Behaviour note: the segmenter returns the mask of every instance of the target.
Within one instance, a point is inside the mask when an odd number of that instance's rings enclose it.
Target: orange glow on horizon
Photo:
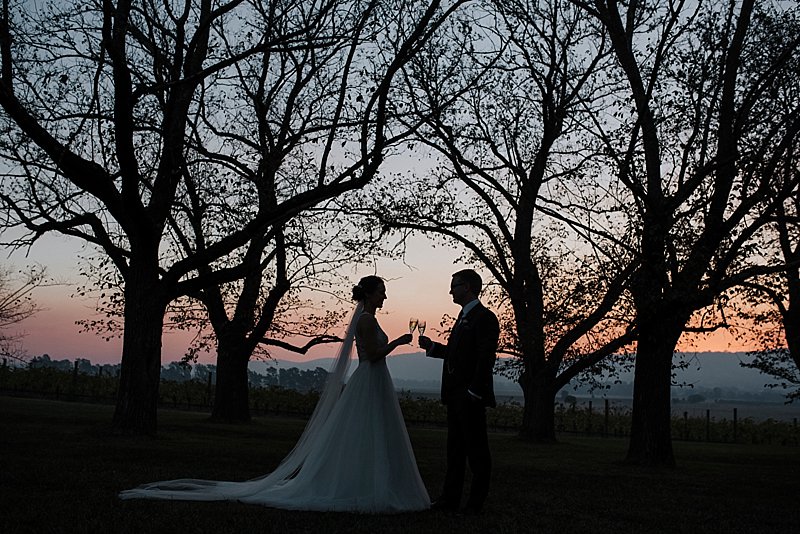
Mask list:
[[[462,266],[454,264],[455,252],[443,247],[432,247],[428,241],[418,240],[410,244],[404,261],[383,260],[376,265],[366,265],[356,269],[347,276],[354,285],[362,275],[377,274],[386,280],[387,299],[377,318],[391,340],[407,332],[409,316],[427,320],[427,335],[434,339],[443,340],[437,331],[442,329],[439,325],[444,313],[454,317],[458,311],[449,294],[450,275]],[[64,285],[37,289],[35,297],[43,309],[36,315],[9,331],[27,333],[22,343],[29,356],[49,354],[52,359],[66,359],[85,358],[95,363],[118,363],[121,358],[121,339],[117,338],[107,342],[98,334],[81,332],[75,320],[93,318],[95,302],[91,299],[71,296],[77,284],[69,266],[61,265],[49,270],[50,274],[71,282]],[[691,352],[744,352],[751,348],[728,332],[721,330],[700,338],[686,336],[679,345],[679,349]],[[165,332],[163,339],[162,362],[166,363],[181,359],[193,335],[187,332]],[[291,361],[305,361],[333,356],[338,348],[334,344],[316,346],[305,355],[278,349],[271,350],[274,358]],[[421,352],[416,343],[417,332],[413,344],[397,349],[395,355]],[[213,363],[216,356],[209,354],[201,357],[201,363]],[[60,254],[56,257],[75,260],[75,252]],[[16,259],[15,263],[22,265],[24,261]],[[33,255],[27,261],[37,261]]]
[[[16,331],[27,334],[22,343],[29,356],[47,354],[53,359],[68,359],[85,358],[95,363],[119,363],[121,356],[121,338],[115,338],[106,342],[99,334],[79,332],[75,319],[91,317],[91,307],[76,299],[71,299],[67,296],[59,300],[59,305],[49,304],[47,308],[21,325]],[[458,310],[447,294],[449,279],[445,279],[442,288],[437,290],[435,286],[438,281],[430,279],[426,281],[424,293],[430,297],[426,306],[420,306],[415,292],[409,291],[404,283],[397,280],[387,283],[388,298],[383,309],[378,312],[377,319],[391,340],[408,332],[408,319],[413,316],[427,321],[426,335],[434,339],[443,340],[439,333],[442,314],[456,315]],[[721,330],[690,342],[682,341],[677,348],[689,352],[745,352],[751,348],[735,338],[727,331]],[[164,363],[180,360],[193,336],[187,332],[164,332],[162,359]],[[306,361],[333,356],[338,348],[334,343],[315,347],[303,355],[280,349],[271,349],[274,358],[289,361]],[[393,355],[421,352],[417,344],[418,332],[414,332],[414,343],[397,349]],[[214,354],[208,354],[200,357],[202,363],[214,363]]]

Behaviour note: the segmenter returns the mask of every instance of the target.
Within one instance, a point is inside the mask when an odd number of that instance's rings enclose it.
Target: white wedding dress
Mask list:
[[[184,479],[151,483],[119,493],[122,499],[139,498],[189,500],[234,500],[283,509],[372,513],[392,513],[427,509],[430,505],[429,495],[420,476],[392,381],[384,358],[370,363],[356,341],[359,363],[343,390],[342,381],[346,371],[357,321],[362,312],[360,305],[355,313],[318,405],[297,445],[273,472],[260,478],[242,482],[233,482]],[[388,338],[378,325],[378,340],[384,344],[388,343]]]

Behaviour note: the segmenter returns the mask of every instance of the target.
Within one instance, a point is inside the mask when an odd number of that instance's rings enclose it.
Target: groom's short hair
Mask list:
[[[482,287],[482,280],[479,274],[475,271],[471,269],[465,269],[457,272],[452,275],[453,278],[459,278],[464,282],[473,290],[476,295],[480,294]]]

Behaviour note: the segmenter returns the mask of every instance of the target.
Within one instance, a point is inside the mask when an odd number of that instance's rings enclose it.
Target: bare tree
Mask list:
[[[217,357],[213,418],[229,422],[249,421],[249,381],[248,362],[253,358],[270,358],[273,348],[303,354],[317,345],[342,341],[337,335],[343,315],[337,293],[344,285],[338,269],[345,263],[364,258],[369,249],[360,245],[359,235],[348,241],[351,229],[343,217],[333,212],[298,216],[288,221],[269,245],[253,238],[245,251],[230,259],[232,265],[248,265],[244,277],[240,280],[212,285],[190,295],[173,300],[167,308],[164,329],[194,334],[183,358],[183,362],[194,361],[202,354],[215,352]],[[96,309],[92,317],[77,321],[83,330],[110,338],[122,336],[124,316],[123,282],[116,271],[99,257],[85,262],[83,273],[88,283],[79,289],[80,294],[97,298]]]
[[[598,120],[597,129],[606,144],[614,175],[630,194],[630,225],[634,230],[639,265],[631,285],[638,332],[631,438],[627,458],[634,463],[674,465],[671,437],[670,391],[672,362],[676,344],[697,311],[713,304],[727,289],[748,278],[775,268],[750,262],[756,238],[783,200],[797,189],[796,177],[783,181],[775,171],[796,142],[800,127],[800,108],[796,91],[788,90],[796,81],[796,60],[800,38],[796,23],[796,7],[784,10],[747,0],[740,2],[631,1],[621,5],[613,0],[578,3],[604,25],[627,88],[623,99],[608,103],[608,112],[617,112],[615,124]]]
[[[759,244],[759,255],[770,265],[784,265],[785,269],[780,272],[761,276],[745,281],[741,292],[745,298],[745,304],[739,313],[746,323],[736,330],[745,333],[755,348],[748,353],[755,358],[742,366],[756,369],[778,380],[768,386],[789,389],[787,396],[789,402],[800,399],[800,192],[777,207],[775,219]],[[800,169],[797,158],[798,154],[794,152],[784,160],[781,173],[798,173]]]
[[[251,239],[273,241],[289,219],[314,206],[367,183],[376,175],[389,139],[387,104],[395,75],[458,1],[441,10],[440,1],[344,0],[267,2],[258,0],[198,1],[135,4],[126,1],[50,2],[31,10],[13,0],[4,0],[0,30],[0,100],[3,135],[0,151],[10,170],[4,173],[1,198],[12,218],[31,232],[17,243],[26,246],[48,231],[84,239],[109,258],[124,280],[124,329],[120,386],[113,426],[122,433],[154,433],[164,310],[176,298],[245,276],[249,264],[232,265],[225,259],[246,248]],[[253,124],[249,116],[287,122],[283,135],[299,135],[293,146],[307,146],[304,161],[314,160],[320,172],[307,174],[305,181],[278,181],[286,152],[258,152],[269,146],[280,147],[269,131],[224,129],[225,124]],[[290,108],[301,95],[288,84],[275,96],[266,81],[274,78],[307,80],[318,92],[320,107],[332,113],[307,115],[262,108],[271,96]],[[235,228],[214,224],[215,215],[237,208],[243,224]],[[294,50],[319,59],[319,63],[296,64],[298,57],[281,53]],[[317,83],[333,73],[342,75],[329,91]],[[241,77],[251,81],[246,88],[232,86]],[[205,220],[201,229],[188,212]],[[354,68],[371,63],[363,75]],[[192,240],[170,245],[188,234]],[[213,197],[202,197],[199,184]],[[344,106],[352,98],[360,106]]]
[[[521,436],[536,440],[555,440],[554,402],[556,393],[574,377],[631,343],[635,332],[624,296],[627,281],[633,269],[625,239],[609,216],[617,207],[616,193],[598,182],[591,169],[594,148],[583,127],[610,90],[606,74],[611,56],[597,23],[570,3],[555,1],[497,0],[474,6],[467,18],[452,21],[451,33],[411,62],[405,71],[409,94],[403,102],[409,118],[423,122],[413,142],[433,153],[432,171],[399,179],[374,212],[384,226],[437,236],[464,249],[464,259],[492,276],[488,297],[502,312],[503,333],[501,351],[516,358],[503,371],[519,379],[525,399]]]
[[[32,294],[34,290],[51,284],[46,275],[46,268],[40,265],[34,265],[16,272],[8,266],[0,268],[0,356],[25,362],[24,351],[21,346],[21,340],[25,335],[20,332],[11,332],[10,328],[17,326],[22,322],[36,314],[40,309]]]

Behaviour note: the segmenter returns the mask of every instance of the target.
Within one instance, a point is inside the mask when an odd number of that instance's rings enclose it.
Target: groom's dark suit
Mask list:
[[[447,471],[442,498],[448,508],[458,508],[463,490],[466,463],[468,459],[473,476],[471,489],[466,507],[473,510],[479,511],[488,493],[491,465],[491,459],[488,443],[485,408],[496,406],[493,388],[493,371],[499,334],[499,325],[495,314],[479,303],[456,321],[446,346],[435,342],[428,352],[428,356],[443,359],[442,387],[441,392],[442,402],[447,405],[448,436],[447,441]]]

